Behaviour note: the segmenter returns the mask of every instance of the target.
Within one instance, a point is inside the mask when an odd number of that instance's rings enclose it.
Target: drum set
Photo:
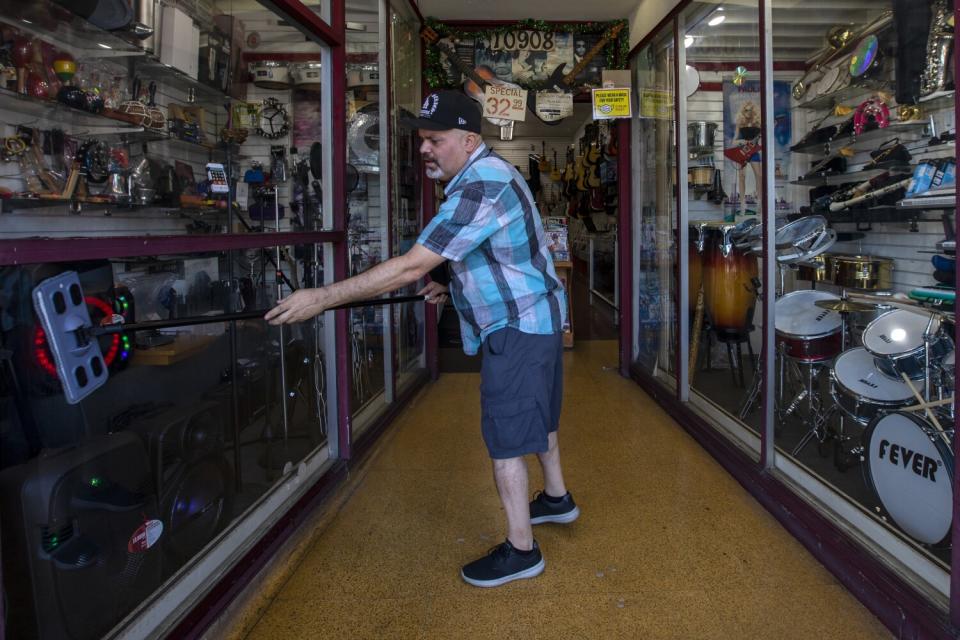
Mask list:
[[[931,546],[942,542],[949,533],[952,510],[953,441],[955,365],[954,314],[890,294],[893,260],[869,256],[828,254],[837,238],[820,216],[811,216],[790,222],[776,231],[775,244],[779,272],[775,310],[776,373],[775,410],[778,431],[793,417],[808,429],[792,449],[794,457],[813,441],[822,456],[833,452],[835,466],[843,472],[860,463],[866,484],[873,490],[884,513],[912,538]],[[739,331],[748,330],[758,286],[755,254],[760,252],[759,227],[712,226],[697,222],[697,233],[690,234],[707,244],[700,253],[701,280],[711,323]],[[814,287],[823,282],[839,287],[839,294],[814,288],[783,293],[785,275],[790,269]],[[738,415],[743,420],[760,399],[758,374]],[[711,233],[727,238],[711,250]],[[723,258],[728,269],[716,269],[711,261]],[[691,293],[696,271],[691,260]]]

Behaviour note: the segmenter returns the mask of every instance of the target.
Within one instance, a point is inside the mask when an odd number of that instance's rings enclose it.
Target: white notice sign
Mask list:
[[[526,111],[527,90],[521,88],[514,85],[508,85],[488,84],[485,89],[485,94],[483,115],[488,118],[492,118],[519,121],[525,121]]]

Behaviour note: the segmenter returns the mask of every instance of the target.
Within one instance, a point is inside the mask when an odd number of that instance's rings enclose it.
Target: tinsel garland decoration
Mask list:
[[[462,30],[447,25],[432,17],[426,17],[425,26],[433,29],[442,38],[450,37],[455,40],[472,39],[480,35],[484,37],[523,30],[577,34],[587,34],[600,36],[616,25],[622,23],[624,27],[616,38],[607,44],[601,53],[606,59],[605,69],[627,69],[629,50],[629,39],[627,21],[622,19],[608,22],[588,22],[558,23],[535,19],[525,19],[515,23],[473,30]],[[443,57],[438,48],[428,46],[426,50],[426,66],[424,74],[429,86],[433,88],[453,88],[444,70],[442,63]],[[524,86],[524,88],[535,90],[543,88],[536,86]]]

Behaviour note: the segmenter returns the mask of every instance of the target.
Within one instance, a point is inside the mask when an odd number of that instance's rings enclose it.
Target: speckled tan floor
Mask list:
[[[351,499],[314,540],[307,554],[246,637],[254,639],[299,638],[804,638],[887,638],[887,630],[651,400],[636,385],[607,368],[617,361],[613,342],[581,342],[565,358],[567,381],[560,442],[568,483],[583,512],[573,525],[542,525],[534,529],[548,563],[544,575],[493,589],[476,589],[461,582],[459,566],[485,552],[503,538],[502,513],[479,432],[478,374],[447,374],[418,397],[387,436]],[[531,490],[541,486],[538,465],[531,459]]]

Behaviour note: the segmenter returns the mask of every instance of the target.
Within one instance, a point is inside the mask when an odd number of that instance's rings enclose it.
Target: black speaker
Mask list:
[[[129,429],[140,435],[147,446],[152,476],[164,527],[164,574],[169,575],[200,551],[232,518],[233,472],[223,454],[224,445],[223,426],[220,416],[220,406],[215,402],[203,401],[190,405],[167,408],[133,422]]]
[[[100,638],[126,614],[161,585],[161,549],[165,538],[155,495],[151,494],[146,451],[139,437],[129,433],[116,433],[89,441],[79,446],[57,450],[0,472],[0,533],[3,549],[3,581],[8,600],[7,632],[11,638],[69,638],[78,640]]]

